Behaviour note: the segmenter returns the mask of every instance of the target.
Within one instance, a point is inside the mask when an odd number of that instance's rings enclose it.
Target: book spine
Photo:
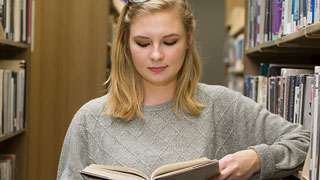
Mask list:
[[[276,90],[275,84],[276,78],[274,77],[270,77],[269,80],[269,89],[268,87],[269,93],[269,101],[268,101],[270,113],[271,112],[275,114],[276,113],[275,108],[275,88]]]
[[[10,22],[11,24],[10,17],[10,6],[11,0],[6,0],[5,3],[6,6],[5,11],[6,15],[4,16],[6,17],[4,31],[5,29],[5,34],[7,39],[9,39],[10,27],[11,27]]]
[[[272,21],[273,13],[272,15],[273,9],[272,4],[272,0],[270,0],[269,4],[270,2],[270,12],[269,17],[270,15],[269,20],[268,35],[268,41],[272,40],[272,30],[273,26]]]
[[[289,88],[288,101],[287,99],[288,103],[288,121],[293,123],[294,122],[293,119],[294,104],[295,90],[295,76],[290,76],[289,84]]]
[[[311,21],[312,19],[311,23],[314,23],[315,11],[315,0],[311,0],[311,18],[312,16]]]
[[[308,8],[307,9],[308,5],[308,0],[303,0],[303,26],[304,28],[307,24],[307,20]]]
[[[269,32],[270,28],[269,30],[270,24],[270,15],[271,17],[270,13],[271,15],[270,11],[271,9],[270,4],[271,0],[267,0],[267,6],[266,13],[265,28],[264,32],[265,30],[265,41],[269,41],[270,40],[269,37]]]
[[[272,11],[272,36],[273,34],[272,39],[274,40],[278,38],[278,35],[280,28],[282,16],[282,2],[278,0],[273,0]]]
[[[299,119],[300,105],[300,94],[301,96],[300,87],[300,75],[296,75],[298,76],[295,76],[295,86],[294,84],[295,90],[294,105],[294,120],[293,118],[294,123],[299,123]]]
[[[298,27],[299,13],[299,0],[293,0],[293,6],[292,10],[293,18],[293,32],[294,32],[298,31]]]
[[[260,43],[263,43],[264,41],[264,29],[265,31],[264,27],[265,25],[266,5],[266,0],[261,0],[260,5],[260,20],[259,33],[259,37]]]

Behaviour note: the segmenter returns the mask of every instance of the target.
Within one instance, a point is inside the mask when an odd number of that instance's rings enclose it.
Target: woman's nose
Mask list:
[[[151,55],[151,59],[156,61],[161,60],[165,57],[164,56],[163,53],[158,49],[160,48],[154,48],[154,49]]]

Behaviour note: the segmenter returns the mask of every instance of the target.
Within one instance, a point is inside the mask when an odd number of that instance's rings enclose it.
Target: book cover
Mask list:
[[[5,0],[1,0],[0,3],[0,26],[3,26],[2,27],[2,32],[3,34],[0,34],[0,38],[4,38],[6,36],[2,37],[2,35],[4,35],[4,28],[6,21],[6,11],[5,7],[6,9],[6,4]],[[0,31],[1,31],[1,27],[0,27]]]
[[[315,13],[315,0],[311,0],[311,23],[314,23]]]
[[[313,177],[315,177],[315,179],[319,179],[318,176],[318,153],[319,149],[318,148],[318,126],[319,126],[318,119],[318,111],[317,113],[318,108],[319,94],[318,95],[319,85],[319,74],[315,74],[314,79],[314,83],[312,87],[313,88],[312,93],[312,132],[311,141],[312,147],[311,145],[313,156],[313,162],[314,166]]]
[[[293,16],[293,32],[294,32],[298,31],[298,27],[299,13],[299,0],[293,0],[292,14]]]
[[[305,109],[304,105],[305,105],[306,87],[306,82],[307,76],[312,76],[309,74],[303,74],[301,75],[300,76],[300,83],[299,88],[301,92],[300,95],[300,105],[299,120],[298,118],[299,123],[303,125],[304,127],[304,113]]]
[[[281,26],[282,12],[282,1],[280,0],[273,0],[272,7],[272,40],[274,40],[278,38],[279,32]]]
[[[292,0],[286,0],[285,3],[285,20],[284,24],[285,28],[285,33],[283,34],[287,35],[292,33],[291,31],[292,27],[291,29],[293,21],[292,14],[292,4],[293,4]]]
[[[257,103],[262,104],[263,106],[263,107],[267,108],[267,93],[268,81],[267,77],[263,76],[258,76],[257,79],[258,79],[257,86]]]
[[[172,164],[168,164],[160,167],[155,170],[152,174],[150,178],[141,172],[137,170],[129,168],[123,167],[103,165],[97,165],[93,164],[86,167],[79,172],[84,179],[94,179],[105,180],[109,179],[120,180],[196,180],[194,179],[200,180],[204,180],[215,176],[219,174],[219,162],[216,160],[211,160],[204,157],[204,158],[195,159],[195,160],[181,162]]]
[[[268,84],[269,88],[268,86],[268,110],[273,113],[276,114],[276,99],[277,95],[276,97],[277,92],[276,91],[277,77],[273,76],[274,77],[270,77],[268,80],[269,83]]]
[[[16,42],[20,42],[21,34],[21,0],[13,0],[13,40]]]
[[[288,78],[288,88],[287,105],[287,111],[286,109],[287,115],[286,114],[288,121],[293,123],[293,117],[294,103],[295,87],[295,77],[294,75],[290,75]]]
[[[271,12],[271,0],[267,0],[266,7],[265,26],[264,32],[265,34],[265,40],[263,41],[268,41],[270,40],[269,31],[270,33],[270,28],[271,24],[270,26]]]
[[[312,130],[312,98],[313,90],[312,86],[314,85],[314,76],[312,75],[306,77],[305,88],[304,106],[303,124],[304,128],[309,131],[311,132]]]
[[[299,120],[300,104],[300,97],[301,93],[300,86],[300,75],[296,75],[295,77],[295,81],[294,88],[295,88],[294,103],[293,122],[295,123],[299,123],[298,118]]]
[[[276,102],[275,106],[276,106],[275,108],[277,116],[278,115],[280,115],[280,106],[281,102],[280,104],[281,100],[281,84],[282,78],[281,76],[277,76],[276,85]]]
[[[266,6],[266,0],[261,0],[260,5],[260,19],[259,36],[260,44],[264,42],[265,36],[265,30],[264,25],[265,27]]]

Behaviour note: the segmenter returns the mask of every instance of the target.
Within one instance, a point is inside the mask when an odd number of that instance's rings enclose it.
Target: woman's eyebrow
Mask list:
[[[178,34],[172,33],[174,34],[170,34],[163,37],[165,38],[176,37],[180,37],[180,35]]]
[[[139,36],[134,36],[133,39],[143,39],[147,40],[151,38],[149,38],[144,36],[137,35]]]

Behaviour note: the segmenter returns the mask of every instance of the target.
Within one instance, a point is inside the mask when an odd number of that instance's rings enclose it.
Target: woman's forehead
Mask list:
[[[132,32],[132,34],[155,33],[179,33],[184,32],[184,29],[183,24],[181,20],[177,14],[173,11],[163,11],[165,12],[160,12],[149,14],[144,15],[139,17],[133,21],[130,27],[130,32]]]

